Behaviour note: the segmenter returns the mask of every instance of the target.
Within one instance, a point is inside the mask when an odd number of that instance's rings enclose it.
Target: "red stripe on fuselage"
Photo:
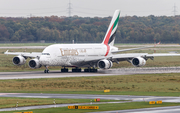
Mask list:
[[[110,50],[110,46],[109,45],[105,45],[107,46],[107,51],[105,55],[106,56],[107,56]]]
[[[113,28],[114,24],[113,24],[108,33],[105,39],[104,43],[107,47],[107,51],[105,55],[106,56],[107,56],[110,50],[110,46],[108,44],[111,33]]]

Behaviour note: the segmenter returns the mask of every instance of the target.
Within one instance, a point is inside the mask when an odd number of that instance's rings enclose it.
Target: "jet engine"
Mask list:
[[[137,67],[140,67],[145,65],[146,64],[146,60],[144,58],[140,57],[137,57],[132,59],[132,64]]]
[[[99,64],[97,64],[100,69],[108,69],[112,67],[113,65],[112,61],[105,59],[103,60],[101,60],[97,63]]]
[[[29,61],[29,67],[34,69],[42,67],[41,66],[41,64],[40,64],[38,59],[33,59]]]
[[[17,56],[12,59],[14,60],[12,60],[14,65],[22,65],[26,63],[26,59],[22,56]]]

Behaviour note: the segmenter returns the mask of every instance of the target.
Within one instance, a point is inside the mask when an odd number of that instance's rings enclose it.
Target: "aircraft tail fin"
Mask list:
[[[102,43],[106,45],[110,45],[113,46],[114,44],[115,36],[118,25],[119,18],[120,14],[120,10],[117,10],[115,11],[110,24],[107,31],[103,41]]]

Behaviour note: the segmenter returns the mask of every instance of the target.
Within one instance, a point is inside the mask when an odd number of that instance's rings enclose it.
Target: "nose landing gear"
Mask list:
[[[44,66],[47,68],[44,70],[44,73],[49,73],[48,66]]]

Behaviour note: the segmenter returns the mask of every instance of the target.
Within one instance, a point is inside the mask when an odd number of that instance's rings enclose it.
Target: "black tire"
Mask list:
[[[84,72],[88,72],[88,69],[84,69]]]
[[[78,69],[78,72],[81,72],[81,69]]]
[[[46,73],[46,70],[44,70],[44,73]]]
[[[68,69],[65,69],[64,72],[68,72]]]
[[[72,72],[76,72],[76,70],[74,69],[72,69]]]
[[[90,69],[90,72],[94,72],[94,69]]]

